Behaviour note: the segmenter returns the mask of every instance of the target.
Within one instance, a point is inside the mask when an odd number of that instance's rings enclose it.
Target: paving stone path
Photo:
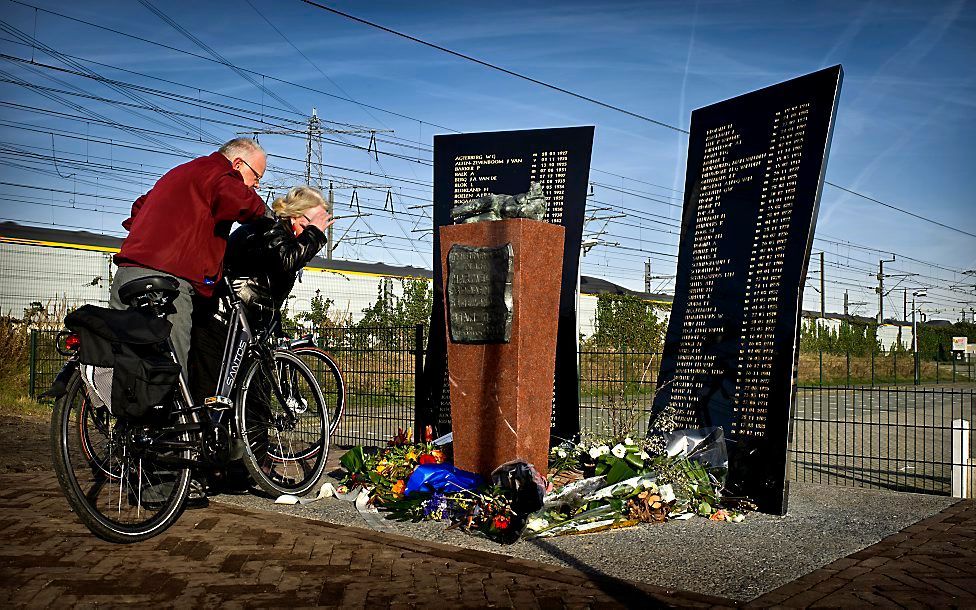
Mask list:
[[[827,607],[899,606],[903,607],[976,608],[976,500],[964,500],[949,507],[940,513],[887,537],[876,544],[838,560],[760,597],[749,604],[754,606]]]
[[[214,503],[205,509],[187,511],[176,525],[158,538],[136,545],[114,545],[97,540],[71,514],[52,473],[0,474],[0,607],[53,607],[136,604],[170,607],[279,607],[324,606],[363,608],[456,607],[576,608],[589,607],[702,607],[731,604],[727,600],[587,574],[578,571],[500,555],[464,549],[272,513],[247,510]]]
[[[116,546],[94,538],[70,513],[51,472],[0,474],[0,607],[53,607],[151,604],[155,607],[295,607],[318,606],[373,608],[448,607],[580,608],[585,607],[725,607],[737,605],[729,600],[616,579],[502,555],[415,540],[411,538],[213,503],[205,509],[187,511],[176,525],[159,537],[138,545]],[[830,564],[745,604],[752,607],[865,606],[976,607],[976,501],[967,500],[858,552]]]

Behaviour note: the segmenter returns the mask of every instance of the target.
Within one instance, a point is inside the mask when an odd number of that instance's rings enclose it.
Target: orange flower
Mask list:
[[[396,495],[403,495],[406,485],[405,481],[401,479],[394,484],[392,488],[392,492]]]
[[[444,452],[438,449],[434,449],[436,450],[431,451],[431,455],[436,459],[437,463],[444,463],[445,459]]]
[[[709,517],[710,520],[717,521],[724,521],[729,520],[729,516],[728,512],[724,509],[719,509]]]

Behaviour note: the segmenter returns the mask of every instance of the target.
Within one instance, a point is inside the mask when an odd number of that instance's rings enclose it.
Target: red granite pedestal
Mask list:
[[[563,251],[564,231],[562,226],[526,219],[508,220],[445,226],[440,229],[440,257],[447,296],[448,267],[447,256],[454,244],[482,247],[511,245],[514,257],[512,288],[513,314],[510,342],[482,344],[454,343],[448,331],[448,362],[455,466],[487,476],[500,464],[516,459],[532,463],[541,474],[547,473]],[[449,316],[445,322],[450,330]]]

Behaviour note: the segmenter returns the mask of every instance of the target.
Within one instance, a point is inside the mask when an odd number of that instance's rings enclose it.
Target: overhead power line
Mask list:
[[[357,22],[417,43],[515,77],[571,96],[617,112],[675,131],[686,134],[691,133],[684,129],[581,94],[471,56],[421,39],[316,2],[312,0],[302,0],[304,3]],[[826,182],[826,184],[896,211],[904,213],[925,221],[969,236],[976,237],[976,235],[875,199],[831,182]]]
[[[848,193],[891,209],[908,215],[913,217],[965,235],[976,238],[976,234],[968,232],[963,230],[917,214],[860,193],[828,181],[824,182],[833,187]]]
[[[70,16],[56,11],[18,0],[8,0],[8,1],[71,21],[83,24],[104,31],[110,32],[118,35],[207,61],[224,65],[228,64],[212,57],[196,53],[165,44],[82,19]],[[345,98],[336,94],[269,75],[264,73],[234,65],[237,68],[245,72],[277,82],[351,103],[359,104],[374,110],[455,133],[460,133],[456,130],[427,120],[421,120],[395,111]]]
[[[604,184],[600,184],[599,186],[608,188],[608,190],[618,190],[622,193],[627,195],[631,197],[646,199],[652,201],[656,201],[660,203],[666,203],[659,200],[652,199],[653,196],[662,197],[670,199],[673,197],[672,196],[655,193],[647,193],[640,191],[636,189],[627,189],[626,191],[622,189],[618,189],[609,185]],[[635,182],[640,183],[647,184],[648,186],[652,186],[656,188],[660,188],[678,193],[682,191],[675,189],[671,189],[667,187],[663,187],[663,186],[645,182],[640,180],[638,180],[610,172],[606,172],[597,168],[593,168],[593,170],[624,179]],[[828,182],[832,186],[839,188],[852,193],[858,196],[862,196],[866,199],[871,200],[884,206],[889,207],[897,211],[906,212],[904,213],[912,214],[894,206],[891,206],[882,202],[872,199],[850,190]],[[178,100],[182,103],[186,103],[194,106],[201,107],[201,100],[198,93],[196,100],[197,104],[193,104],[193,99],[188,96],[179,96],[184,99]],[[190,115],[181,115],[172,111],[168,111],[168,112],[164,110],[163,113],[172,116],[183,116],[189,119],[190,118],[195,119],[199,119],[199,117],[195,117]],[[111,84],[126,87],[136,87],[136,85],[129,84],[118,81],[111,81]],[[644,227],[623,223],[619,223],[615,222],[615,224],[621,224],[627,226],[634,226],[635,228],[647,230],[656,230],[651,227]],[[148,90],[142,87],[141,92],[154,94],[156,95],[165,94],[165,92],[160,92],[152,90]],[[190,53],[177,49],[179,52],[186,53],[192,56],[197,57],[204,59],[209,59],[192,53]],[[182,83],[178,83],[170,81],[167,81],[171,84],[174,84],[180,86],[186,86],[192,89],[196,88],[188,85],[183,85]],[[660,242],[654,242],[647,240],[642,240],[639,238],[633,238],[639,241],[645,241],[649,243],[657,243],[661,245],[667,245]],[[97,79],[103,82],[110,81],[110,79],[106,79],[98,75]],[[82,76],[88,78],[92,78],[92,76],[86,74],[82,74],[74,73],[78,76]],[[280,109],[271,107],[267,107],[262,104],[262,108],[267,108],[271,110],[282,110]],[[291,119],[286,119],[282,117],[276,117],[281,121],[287,121],[291,122]],[[111,103],[119,104],[121,100],[112,100]],[[948,228],[954,228],[947,225],[943,225],[940,223],[936,223],[942,226]],[[174,137],[176,134],[164,134],[170,137]],[[404,117],[413,120],[419,121],[419,119],[415,119],[411,117]],[[921,218],[924,220],[932,220],[930,219],[926,219],[917,215],[912,215]],[[349,168],[342,168],[351,171],[361,171],[359,170],[352,170]],[[25,61],[18,58],[9,58],[14,59],[18,61]],[[63,91],[58,92],[61,93],[66,93],[70,94],[69,92]],[[351,102],[360,103],[353,100],[346,100]],[[151,41],[146,41],[154,44],[159,44]],[[105,64],[99,64],[108,67],[112,67]],[[648,195],[645,197],[641,197],[641,194]],[[679,207],[674,204],[669,204],[675,207]],[[269,21],[269,25],[274,28],[274,27]],[[54,66],[42,66],[50,68]],[[269,77],[275,80],[281,80],[279,79],[274,79],[274,77]],[[224,108],[225,111],[232,108]],[[216,123],[220,123],[220,121],[212,121]],[[64,54],[61,56],[71,57]],[[403,144],[395,143],[398,145],[403,146]],[[854,246],[854,244],[843,244],[848,245]],[[22,42],[18,42],[18,44],[25,44]],[[126,70],[127,72],[132,73],[132,71]],[[206,93],[215,93],[209,91]],[[158,112],[160,110],[152,109]],[[284,172],[290,174],[293,172]],[[429,151],[429,147],[425,149]],[[397,196],[399,197],[400,195],[398,192]],[[637,210],[633,210],[633,212],[637,212]],[[372,174],[372,171],[367,173]],[[247,101],[242,99],[241,99],[241,101]],[[949,270],[948,267],[944,269]],[[954,273],[958,271],[953,270]],[[73,58],[76,59],[82,59],[80,58]],[[155,78],[154,76],[149,78]],[[237,97],[232,99],[238,99]],[[404,114],[399,116],[405,116]],[[365,171],[360,173],[366,173]],[[664,218],[663,216],[658,218]],[[625,252],[620,254],[626,254]],[[90,25],[95,25],[93,24],[87,24]],[[97,27],[102,27],[100,26],[94,26]],[[83,60],[86,61],[91,61],[89,60]],[[217,62],[220,63],[225,63],[223,62]],[[44,10],[43,8],[39,10]],[[49,10],[45,12],[50,12]],[[265,18],[266,22],[268,20]],[[157,80],[162,80],[161,78]],[[299,84],[295,86],[300,86]],[[307,87],[302,87],[307,89]],[[211,101],[207,103],[212,103]],[[385,112],[389,111],[383,110]],[[660,224],[665,224],[664,222]],[[639,256],[638,254],[634,256]],[[904,258],[909,258],[908,256]],[[911,260],[916,260],[915,258]],[[922,260],[918,262],[923,262]],[[384,208],[386,207],[384,204]],[[64,17],[63,15],[60,16]],[[200,89],[197,90],[200,91]]]
[[[490,63],[433,44],[314,2],[308,2],[309,4],[359,22],[480,64],[545,86],[554,88],[569,95],[634,116],[682,133],[688,133],[687,130],[631,112],[543,82],[505,69]],[[16,4],[105,31],[208,61],[225,65],[230,63],[158,42],[42,7],[19,0],[8,0]],[[429,121],[419,119],[387,109],[367,104],[318,89],[230,64],[236,69],[284,84],[331,97],[430,126],[456,133],[458,130]],[[861,194],[826,180],[828,185],[848,192],[899,212],[905,213],[924,221],[971,236],[976,236],[971,233],[964,231]],[[593,170],[638,182],[642,181],[592,167]]]
[[[527,81],[627,115],[656,125],[684,133],[689,133],[680,128],[628,110],[601,101],[540,80],[473,57],[412,36],[318,3],[311,0],[303,0],[305,3],[372,27],[481,65]]]

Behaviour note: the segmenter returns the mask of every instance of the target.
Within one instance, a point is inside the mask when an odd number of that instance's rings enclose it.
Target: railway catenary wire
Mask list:
[[[595,171],[601,171],[603,170],[595,169]],[[400,196],[399,192],[398,194],[398,198]],[[646,229],[649,230],[651,230],[651,228]],[[660,187],[663,188],[667,188],[665,187]],[[658,186],[660,185],[656,185],[654,186]],[[631,195],[634,193],[630,193]]]

